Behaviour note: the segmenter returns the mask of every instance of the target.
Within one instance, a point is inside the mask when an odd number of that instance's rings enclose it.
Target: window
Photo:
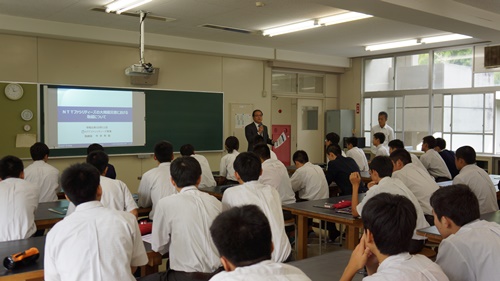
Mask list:
[[[396,57],[396,90],[417,89],[426,89],[430,86],[428,85],[429,77],[429,56],[428,52],[423,54],[420,54]]]
[[[433,88],[436,89],[464,88],[468,88],[472,87],[472,48],[466,48],[464,49],[457,49],[438,51],[434,52],[433,82]]]
[[[394,90],[393,81],[394,73],[393,62],[393,58],[384,58],[380,59],[373,59],[365,61],[365,92],[380,91]]]
[[[324,95],[324,84],[325,78],[323,74],[300,73],[273,71],[272,76],[272,92],[276,94],[290,94],[294,95],[301,94],[311,94]]]

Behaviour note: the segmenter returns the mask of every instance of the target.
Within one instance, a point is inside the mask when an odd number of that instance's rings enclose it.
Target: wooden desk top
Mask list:
[[[348,262],[350,258],[352,251],[348,250],[340,249],[333,252],[328,253],[318,256],[288,263],[289,264],[298,268],[302,270],[311,280],[318,281],[329,281],[333,279],[338,279],[343,273],[344,267]],[[357,273],[352,280],[357,281],[361,281],[363,278],[363,276]],[[335,262],[336,266],[332,266],[332,262]]]
[[[215,197],[220,200],[222,200],[223,194],[226,189],[238,185],[236,184],[231,184],[227,185],[224,185],[212,187],[204,188],[199,188],[199,190],[207,193]]]

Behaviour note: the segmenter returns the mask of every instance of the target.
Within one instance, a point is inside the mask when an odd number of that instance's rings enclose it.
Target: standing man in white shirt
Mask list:
[[[153,207],[148,217],[152,220],[154,220],[155,209],[158,201],[164,197],[172,195],[177,192],[170,179],[170,164],[174,157],[173,152],[173,147],[171,143],[166,141],[159,141],[154,148],[154,160],[158,162],[158,166],[148,171],[142,175],[138,191],[139,196],[138,203],[139,207]]]
[[[374,134],[379,132],[384,134],[385,138],[384,142],[382,142],[383,145],[387,147],[389,141],[395,139],[394,131],[388,124],[387,126],[388,115],[386,112],[382,111],[378,113],[378,124],[372,127],[371,132],[371,136],[375,135]],[[372,146],[372,153],[375,154],[376,152],[375,146]]]
[[[36,186],[29,182],[24,180],[23,163],[20,159],[14,156],[5,156],[0,161],[0,214],[0,242],[23,239],[27,239],[35,233],[36,227],[34,220],[34,214],[38,206],[39,190]]]
[[[398,139],[394,139],[388,143],[389,148],[389,152],[390,154],[396,150],[399,149],[405,149],[404,142]],[[411,158],[411,162],[424,170],[427,171],[427,170],[416,155],[411,153],[410,154]]]
[[[57,193],[59,190],[59,170],[47,163],[50,150],[46,144],[39,142],[37,142],[30,147],[30,153],[33,161],[33,163],[24,169],[24,179],[34,184],[40,191],[39,203],[56,201],[58,200]]]
[[[389,156],[389,152],[388,147],[383,144],[385,141],[385,136],[383,133],[379,132],[373,135],[373,138],[372,143],[375,147],[375,156]]]
[[[346,142],[348,151],[346,152],[346,156],[351,158],[354,159],[358,166],[361,172],[368,172],[369,168],[368,166],[368,162],[365,154],[363,150],[357,147],[358,143],[357,138],[355,137],[349,137]]]
[[[254,154],[249,152],[239,154],[234,163],[236,177],[241,185],[229,188],[224,192],[222,200],[223,210],[227,210],[232,207],[250,204],[258,206],[266,216],[271,226],[272,240],[274,247],[271,258],[275,262],[285,262],[291,257],[291,246],[286,234],[284,224],[284,217],[282,212],[280,196],[274,187],[257,182],[262,172],[261,160]]]
[[[235,176],[235,172],[233,164],[238,154],[239,144],[238,138],[234,136],[229,136],[225,141],[225,147],[227,154],[222,157],[220,164],[220,169],[219,171],[221,179],[219,184],[238,184],[237,180]]]
[[[290,265],[276,262],[270,259],[273,251],[272,232],[269,221],[259,207],[254,205],[245,205],[240,207],[236,207],[224,212],[217,217],[210,228],[211,235],[218,250],[222,264],[225,270],[214,276],[210,281],[249,280],[279,280],[302,281],[310,281],[310,279],[299,269]]]
[[[159,200],[153,224],[151,245],[153,250],[162,254],[169,253],[169,262],[170,268],[165,272],[154,274],[145,280],[189,280],[195,276],[200,276],[201,280],[208,280],[218,270],[221,265],[219,257],[210,235],[209,228],[213,221],[222,212],[222,204],[218,199],[204,192],[197,190],[201,180],[202,172],[199,162],[194,157],[184,156],[175,159],[171,165],[171,173],[172,183],[179,193]]]
[[[247,140],[248,144],[247,151],[253,151],[253,148],[255,145],[254,141],[256,136],[259,135],[264,138],[265,143],[272,145],[275,143],[269,136],[268,130],[267,126],[262,123],[263,118],[263,114],[261,110],[257,109],[252,112],[253,122],[249,124],[245,128],[245,136]]]
[[[287,169],[282,162],[278,160],[270,159],[270,150],[267,144],[259,144],[254,147],[254,152],[260,159],[262,163],[262,173],[258,180],[261,184],[269,185],[277,190],[280,196],[282,205],[296,203],[295,194],[293,191]]]
[[[198,187],[200,188],[213,187],[217,184],[214,177],[208,161],[204,156],[199,154],[195,154],[195,149],[193,145],[189,144],[184,144],[186,145],[181,146],[180,151],[181,155],[184,156],[190,156],[196,159],[199,163],[201,167],[202,173],[201,177],[201,181]]]
[[[340,281],[350,281],[360,269],[366,266],[368,276],[362,279],[368,281],[399,280],[424,281],[449,281],[447,277],[439,266],[423,255],[411,255],[407,246],[411,243],[413,232],[417,224],[417,213],[413,203],[407,197],[388,193],[380,193],[369,200],[363,208],[362,217],[364,228],[364,233],[359,243],[353,252]]]
[[[124,280],[135,281],[133,274],[137,267],[147,264],[148,260],[137,222],[135,217],[129,213],[105,208],[99,201],[101,193],[99,170],[89,164],[83,163],[73,165],[66,169],[61,175],[61,184],[67,197],[76,207],[75,212],[56,224],[49,232],[46,239],[44,265],[44,276],[46,281],[63,280],[67,281],[88,280]]]
[[[436,261],[451,280],[460,281],[483,281],[498,280],[500,273],[500,225],[495,222],[488,222],[480,219],[480,205],[475,194],[466,185],[461,184],[442,187],[432,195],[431,202],[434,212],[435,224],[443,239],[440,244]]]
[[[456,150],[456,166],[460,172],[453,180],[453,184],[464,184],[470,187],[470,188],[474,193],[479,201],[480,210],[480,214],[498,211],[499,209],[497,201],[496,190],[489,175],[481,168],[476,165],[476,154],[474,149],[469,146],[463,146]]]
[[[430,135],[423,138],[422,142],[423,142],[421,150],[425,152],[424,154],[420,156],[420,160],[431,176],[433,176],[437,182],[443,181],[447,181],[452,179],[451,174],[448,169],[443,159],[439,154],[434,148],[436,145],[436,139],[431,135]]]
[[[329,189],[324,170],[320,167],[309,162],[308,154],[302,150],[298,150],[293,155],[293,160],[297,169],[291,177],[290,181],[294,192],[298,192],[299,198],[303,200],[314,200],[329,198]]]

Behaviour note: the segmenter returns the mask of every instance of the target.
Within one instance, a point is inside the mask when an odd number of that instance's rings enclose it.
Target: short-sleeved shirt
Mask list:
[[[236,181],[234,166],[233,165],[236,158],[239,154],[238,150],[233,150],[233,152],[227,154],[222,157],[220,164],[220,175],[224,177],[229,180]]]
[[[325,173],[323,169],[317,165],[307,162],[296,170],[290,179],[293,191],[295,192],[299,192],[299,198],[306,200],[313,200],[324,199],[329,197],[329,190],[327,181],[325,177]]]
[[[296,202],[295,195],[293,191],[287,169],[281,161],[272,159],[266,159],[262,164],[262,175],[260,176],[258,181],[263,184],[276,188],[280,196],[282,204],[290,204]]]
[[[212,187],[216,186],[216,182],[213,175],[208,161],[203,155],[198,154],[194,154],[190,156],[194,158],[199,162],[202,171],[201,180],[201,181],[198,187],[201,188]]]
[[[388,147],[382,144],[380,144],[374,149],[376,150],[375,155],[376,156],[388,156],[390,155]]]
[[[461,169],[459,174],[453,179],[453,184],[464,184],[470,187],[478,199],[479,203],[480,213],[483,214],[499,210],[497,200],[496,191],[491,179],[487,173],[482,169],[475,164],[467,165]]]
[[[439,177],[451,179],[451,175],[443,159],[438,152],[433,149],[428,149],[425,153],[420,156],[420,160],[431,176],[437,178]]]
[[[384,134],[385,135],[385,139],[383,145],[386,147],[388,147],[388,142],[389,142],[394,139],[395,139],[394,131],[387,123],[383,128],[378,124],[374,126],[373,126],[371,130],[371,136],[372,138],[374,134],[380,132]],[[371,148],[372,152],[375,154],[376,151],[375,146],[372,145]]]
[[[178,193],[171,182],[170,167],[171,162],[163,162],[156,167],[150,170],[143,174],[139,187],[138,192],[139,195],[138,204],[141,207],[153,207],[149,215],[150,219],[154,220],[154,215],[156,206],[158,201],[163,198],[170,195]]]
[[[223,271],[217,274],[210,279],[210,281],[229,281],[258,280],[281,281],[310,281],[311,279],[304,274],[301,270],[293,266],[287,264],[274,262],[270,260],[266,260],[259,263],[247,266],[238,267],[234,270],[229,272]]]
[[[50,202],[58,200],[57,193],[59,190],[59,170],[50,165],[43,160],[37,160],[30,165],[24,169],[24,179],[32,183],[39,188],[40,192],[39,198],[39,202]]]
[[[346,152],[346,156],[351,158],[354,159],[358,166],[361,172],[368,172],[369,168],[366,156],[363,150],[357,147],[353,147],[353,148],[349,150]]]
[[[74,213],[58,223],[51,229],[46,238],[44,266],[44,275],[46,281],[61,280],[67,281],[86,280],[125,280],[136,281],[129,268],[145,265],[148,261],[144,246],[136,219],[132,214],[126,212],[113,210],[105,207],[98,201],[90,201],[77,206]]]

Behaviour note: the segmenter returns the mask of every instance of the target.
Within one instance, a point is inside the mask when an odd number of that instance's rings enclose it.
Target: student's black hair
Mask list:
[[[430,203],[438,219],[440,219],[444,216],[450,219],[458,226],[462,226],[470,222],[480,218],[480,212],[479,203],[477,197],[467,185],[461,184],[445,186],[435,191],[430,198]]]
[[[184,156],[189,156],[194,154],[194,150],[195,150],[193,145],[189,144],[185,144],[181,146],[180,151],[181,155]]]
[[[388,115],[387,112],[383,111],[382,111],[378,113],[378,116],[384,116],[386,120],[388,119]]]
[[[263,117],[263,114],[261,110],[257,109],[252,112],[252,117],[254,117],[256,112],[260,112]]]
[[[331,132],[327,134],[325,138],[326,138],[326,140],[331,142],[333,144],[338,144],[340,141],[340,137],[337,133],[333,132]]]
[[[170,142],[163,140],[155,144],[154,150],[154,154],[158,162],[162,163],[167,162],[171,162],[173,157],[173,146]]]
[[[427,144],[429,149],[434,149],[434,148],[436,145],[436,139],[431,135],[424,137],[423,140],[423,144]]]
[[[379,140],[381,144],[384,143],[385,139],[385,135],[383,133],[379,132],[375,133],[373,136],[374,138]]]
[[[353,147],[357,147],[358,143],[358,139],[355,137],[350,137],[346,139],[346,144],[351,144]]]
[[[23,172],[24,168],[23,162],[17,157],[15,156],[9,155],[4,157],[0,160],[0,177],[3,181],[4,180],[8,178],[19,178],[21,173]]]
[[[89,154],[86,159],[86,163],[90,164],[96,168],[97,168],[101,175],[102,174],[103,174],[108,165],[109,161],[109,158],[107,154],[103,151],[94,151]]]
[[[61,176],[61,185],[66,195],[72,203],[76,206],[83,203],[96,200],[97,192],[100,181],[100,173],[95,167],[87,163],[78,163],[73,165],[72,165],[64,170]]]
[[[395,140],[392,140],[388,142],[388,146],[393,149],[404,149],[404,144],[401,140],[397,139],[393,139]]]
[[[239,148],[239,141],[237,137],[233,136],[228,136],[225,141],[225,145],[227,149],[228,153],[232,153],[234,150],[238,150]]]
[[[389,177],[393,176],[392,175],[393,169],[393,164],[391,160],[388,156],[376,156],[370,163],[369,165],[369,169],[377,172],[380,178]]]
[[[262,167],[261,162],[259,158],[255,153],[251,152],[243,152],[238,155],[235,159],[233,166],[235,170],[239,175],[241,179],[245,182],[254,181],[258,180]]]
[[[264,136],[258,135],[256,135],[253,140],[254,146],[258,144],[264,144],[266,143],[263,137]]]
[[[200,177],[202,173],[201,167],[199,163],[195,158],[188,156],[177,157],[171,164],[170,169],[171,176],[177,187],[182,188],[188,186],[195,185]]]
[[[31,146],[30,149],[30,153],[32,160],[36,161],[45,159],[46,154],[48,156],[50,152],[49,148],[46,144],[39,142],[37,142]]]
[[[446,147],[446,141],[442,138],[436,138],[436,146],[440,148],[442,150],[444,150]]]
[[[327,147],[327,154],[332,153],[336,156],[341,156],[341,149],[339,145],[337,144],[332,144]]]
[[[476,163],[476,153],[474,149],[470,146],[463,146],[459,148],[455,151],[456,159],[462,159],[464,160],[466,164],[472,164]]]
[[[254,146],[254,148],[253,152],[260,158],[264,160],[266,160],[270,158],[270,150],[266,143],[262,143]]]
[[[403,149],[396,149],[389,156],[391,160],[395,163],[399,160],[404,164],[402,165],[407,165],[408,163],[412,163],[411,155],[410,154],[407,150]]]
[[[292,158],[294,162],[298,162],[304,164],[310,161],[309,160],[307,153],[303,150],[299,150],[294,153]]]
[[[218,215],[213,222],[210,228],[210,232],[214,243],[220,255],[224,257],[236,267],[248,266],[262,261],[271,259],[272,245],[272,233],[268,219],[258,206],[254,205],[244,205],[240,207],[234,207]]]
[[[94,144],[89,145],[87,149],[87,155],[94,151],[104,151],[104,147],[101,145],[97,143],[92,143]]]
[[[409,246],[416,226],[417,216],[416,208],[410,200],[404,196],[387,193],[381,193],[368,200],[363,208],[361,216],[365,230],[370,230],[377,248],[382,254],[390,256],[409,251]]]

